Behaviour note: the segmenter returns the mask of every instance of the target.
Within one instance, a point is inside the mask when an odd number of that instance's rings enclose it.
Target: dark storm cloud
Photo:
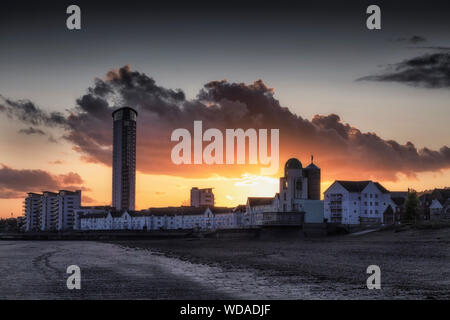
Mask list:
[[[410,37],[403,37],[394,39],[395,42],[399,42],[406,43],[415,44],[425,42],[428,40],[424,37],[416,35],[414,35]]]
[[[19,133],[29,135],[45,135],[45,132],[39,129],[32,127],[27,128],[29,129],[22,129],[18,131]]]
[[[23,198],[27,192],[41,192],[46,190],[50,191],[54,191],[65,188],[70,189],[80,188],[80,187],[83,182],[82,178],[77,173],[71,172],[65,174],[55,175],[43,170],[19,170],[8,167],[0,163],[0,198]]]
[[[4,97],[5,96],[0,95],[0,111],[6,113],[7,117],[13,118],[13,117],[17,118],[25,123],[33,125],[59,126],[63,125],[66,121],[65,117],[62,113],[58,112],[46,112],[41,109],[32,102],[28,100],[19,100],[15,101]]]
[[[231,83],[225,80],[208,82],[200,91],[196,99],[187,100],[183,92],[158,86],[153,79],[142,73],[132,70],[127,66],[109,72],[104,80],[97,79],[92,87],[87,89],[87,94],[77,99],[77,105],[65,119],[59,123],[66,131],[64,138],[72,143],[75,151],[79,152],[84,160],[90,162],[98,162],[111,165],[112,124],[111,113],[118,105],[126,105],[138,109],[137,166],[139,171],[146,173],[196,177],[205,177],[215,173],[223,175],[234,175],[245,172],[259,173],[259,167],[252,171],[248,167],[230,166],[176,166],[171,163],[170,152],[175,143],[170,142],[171,132],[177,128],[186,128],[192,132],[193,120],[203,120],[203,129],[210,128],[273,128],[280,129],[280,156],[281,162],[292,156],[305,157],[314,154],[320,165],[326,167],[325,178],[346,179],[374,178],[388,180],[396,180],[398,172],[410,175],[425,171],[437,171],[450,167],[450,150],[446,145],[437,151],[426,148],[418,149],[410,142],[403,145],[393,140],[384,140],[374,133],[364,133],[349,124],[343,122],[337,114],[317,115],[310,121],[292,113],[288,108],[282,106],[274,96],[274,90],[260,80],[251,84],[239,83]],[[441,57],[435,57],[435,63],[429,56],[421,60],[406,61],[403,68],[426,68],[430,65],[442,64]],[[29,118],[16,111],[8,111],[23,121],[29,122]],[[49,118],[42,121],[52,123]]]
[[[450,51],[450,47],[440,46],[424,46],[420,47],[410,47],[413,49],[427,49],[439,51]]]
[[[450,88],[450,53],[441,52],[441,53],[426,54],[394,64],[391,69],[381,74],[368,76],[358,79],[359,80],[394,82],[398,82],[413,86],[429,88]]]

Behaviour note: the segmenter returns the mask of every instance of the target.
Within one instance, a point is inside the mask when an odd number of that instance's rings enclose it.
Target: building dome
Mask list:
[[[302,170],[302,166],[301,162],[297,159],[296,158],[292,158],[288,160],[285,165],[285,172],[287,172],[287,170],[293,169]]]

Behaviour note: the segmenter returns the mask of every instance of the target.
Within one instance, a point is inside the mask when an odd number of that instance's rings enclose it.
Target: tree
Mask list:
[[[405,203],[405,211],[406,219],[410,221],[414,220],[415,221],[419,213],[419,200],[417,194],[417,192],[413,190],[409,190]]]

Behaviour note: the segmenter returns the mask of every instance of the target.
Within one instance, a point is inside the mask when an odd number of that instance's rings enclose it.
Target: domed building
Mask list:
[[[243,220],[248,221],[246,225],[256,226],[260,225],[269,226],[273,226],[300,225],[306,223],[314,223],[319,224],[323,222],[324,211],[323,210],[323,202],[320,198],[320,189],[321,169],[313,163],[313,157],[311,157],[311,163],[304,169],[301,162],[295,158],[291,158],[285,163],[284,170],[284,176],[280,178],[279,192],[272,198],[248,198],[246,206],[246,212]]]
[[[286,163],[284,167],[284,177],[280,178],[279,205],[279,211],[285,212],[292,211],[297,211],[293,202],[294,199],[303,199],[307,198],[307,180],[303,176],[303,168],[301,162],[295,158],[290,158]]]
[[[305,168],[304,168],[299,160],[295,158],[291,158],[286,163],[284,169],[284,177],[280,178],[279,206],[279,210],[283,212],[297,211],[301,211],[301,204],[299,200],[320,200],[320,168],[313,164],[313,162]]]

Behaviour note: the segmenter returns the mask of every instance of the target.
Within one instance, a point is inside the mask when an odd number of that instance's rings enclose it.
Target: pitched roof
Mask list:
[[[380,191],[380,192],[385,193],[390,193],[389,190],[388,190],[381,185],[380,183],[376,182],[374,182],[374,183]]]
[[[363,191],[371,181],[370,180],[364,181],[347,181],[337,180],[336,182],[340,183],[347,191],[352,192],[359,193]],[[373,182],[375,186],[379,189],[380,192],[384,193],[388,193],[390,192],[379,183],[377,182]]]
[[[368,185],[370,181],[347,181],[337,180],[336,182],[342,185],[347,191],[352,192],[362,192],[367,185]]]
[[[252,206],[268,205],[272,205],[274,198],[272,197],[249,197],[248,200],[249,205]]]
[[[310,164],[305,168],[303,169],[306,170],[319,170],[321,169],[314,164],[312,163]]]

